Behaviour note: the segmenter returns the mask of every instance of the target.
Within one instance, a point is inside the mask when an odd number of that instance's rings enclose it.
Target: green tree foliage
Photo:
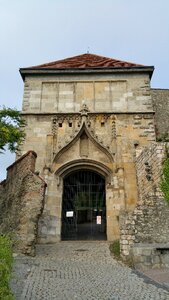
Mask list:
[[[25,124],[24,120],[23,120],[19,111],[14,109],[3,107],[0,111],[0,152],[6,151],[5,150],[5,145],[12,152],[14,152],[18,150],[21,143],[23,142],[25,134],[24,135],[23,127]]]
[[[162,191],[164,195],[165,200],[168,202],[169,205],[169,158],[167,158],[164,163],[163,168],[163,173],[160,185]]]
[[[12,243],[9,237],[5,236],[0,236],[0,299],[7,300],[13,300],[14,298],[11,292],[9,284],[11,276],[13,259],[12,252]]]

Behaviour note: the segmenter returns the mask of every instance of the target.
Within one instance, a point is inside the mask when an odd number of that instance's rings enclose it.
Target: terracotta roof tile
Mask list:
[[[68,58],[48,63],[30,67],[29,69],[72,69],[70,68],[78,69],[76,68],[82,69],[87,68],[85,69],[92,68],[120,68],[141,67],[145,67],[142,65],[133,63],[119,60],[105,57],[93,54],[87,53],[85,54],[84,54]]]

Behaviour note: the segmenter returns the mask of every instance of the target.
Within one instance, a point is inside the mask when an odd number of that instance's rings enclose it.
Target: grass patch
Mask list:
[[[10,281],[12,270],[13,257],[12,254],[12,243],[9,237],[7,236],[0,236],[0,299],[7,300],[14,300],[14,297],[10,289],[9,283]]]
[[[121,257],[120,252],[120,241],[118,240],[116,240],[112,242],[109,247],[110,251],[114,257],[116,259],[120,262],[129,267],[132,268],[134,267],[133,262],[131,257],[128,257],[124,259],[125,258]]]
[[[120,241],[118,240],[113,241],[110,245],[110,250],[113,255],[117,258],[120,258]]]

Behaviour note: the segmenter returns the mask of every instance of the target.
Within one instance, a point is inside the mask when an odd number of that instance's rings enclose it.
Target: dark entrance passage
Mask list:
[[[70,174],[64,178],[63,188],[62,221],[62,240],[106,240],[106,218],[105,195],[105,179],[97,173],[92,171],[86,170],[82,170],[80,171],[76,171]]]

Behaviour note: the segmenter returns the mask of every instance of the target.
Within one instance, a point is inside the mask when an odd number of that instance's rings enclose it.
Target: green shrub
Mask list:
[[[12,251],[12,244],[10,238],[7,236],[0,236],[0,299],[7,300],[13,300],[14,298],[14,297],[11,292],[9,285],[10,277],[11,279],[12,265],[13,260]]]
[[[162,178],[160,184],[161,190],[163,193],[165,199],[168,203],[169,205],[169,158],[167,158],[164,163],[163,166],[163,173]]]
[[[110,245],[110,250],[113,255],[117,257],[120,257],[120,241],[118,240],[113,241]]]

